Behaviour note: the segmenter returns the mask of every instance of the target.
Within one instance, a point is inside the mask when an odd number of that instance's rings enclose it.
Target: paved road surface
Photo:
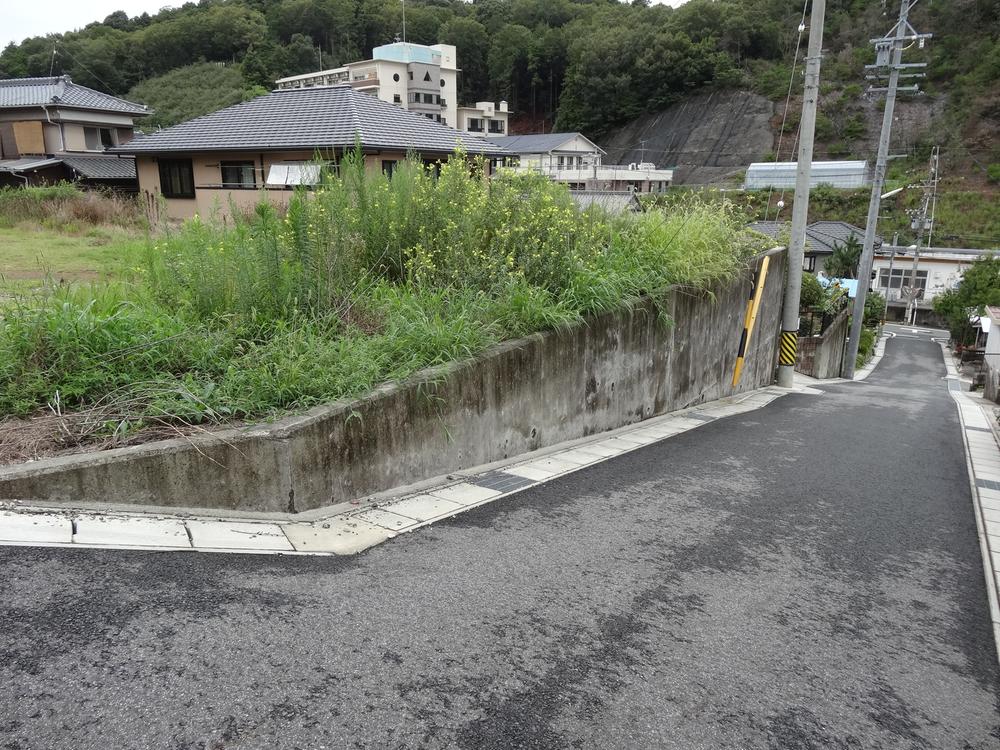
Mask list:
[[[1000,746],[997,666],[956,410],[945,389],[940,349],[924,336],[889,341],[887,357],[867,382],[827,387],[821,396],[790,395],[757,412],[720,421],[391,542],[350,560],[0,547],[0,747],[11,749],[212,748],[993,748]]]

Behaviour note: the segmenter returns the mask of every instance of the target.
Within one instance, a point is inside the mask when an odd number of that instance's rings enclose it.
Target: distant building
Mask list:
[[[134,160],[129,157],[105,153],[108,148],[126,143],[133,138],[135,118],[151,114],[146,107],[73,83],[69,76],[0,80],[0,186],[49,184],[65,180],[78,182],[85,185],[113,187],[125,190],[135,190],[137,186]]]
[[[574,190],[569,192],[574,202],[581,211],[596,209],[615,215],[619,215],[628,212],[637,213],[642,211],[642,205],[634,191],[622,191]]]
[[[507,134],[508,111],[506,103],[479,102],[459,107],[457,100],[457,71],[456,46],[443,44],[430,46],[401,42],[374,47],[371,59],[349,63],[342,67],[278,79],[275,88],[282,90],[346,84],[359,91],[371,94],[386,102],[422,114],[427,118],[462,131],[501,134]]]
[[[810,178],[810,187],[825,185],[837,188],[860,188],[870,184],[870,178],[867,161],[817,161],[812,163]],[[795,188],[797,162],[760,162],[751,164],[747,169],[744,185],[744,189]]]
[[[914,285],[918,291],[916,317],[917,322],[934,322],[933,301],[936,296],[957,286],[967,268],[981,257],[1000,253],[1000,251],[979,249],[930,247],[920,249]],[[888,304],[887,320],[901,320],[908,304],[910,282],[913,266],[914,250],[901,246],[883,245],[875,256],[873,266],[876,276],[871,288],[887,297]]]
[[[607,153],[580,133],[573,132],[493,137],[488,139],[515,155],[507,159],[507,166],[519,171],[528,171],[543,174],[553,180],[568,185],[571,190],[604,191],[631,191],[639,193],[653,193],[665,191],[673,179],[673,170],[657,168],[654,164],[604,165],[601,160]]]
[[[335,162],[359,143],[368,168],[389,173],[410,154],[429,162],[446,159],[458,149],[493,161],[506,155],[502,147],[487,139],[458,131],[360,92],[347,84],[279,91],[137,138],[113,151],[135,156],[140,190],[152,210],[158,208],[162,197],[168,217],[180,219],[238,210],[250,210],[261,198],[261,189],[275,204],[286,204],[294,186],[317,184],[320,170],[317,159]]]
[[[804,270],[813,273],[823,273],[826,259],[833,253],[837,245],[844,245],[852,236],[861,244],[864,239],[865,229],[842,221],[818,221],[806,226],[806,243],[804,257]],[[754,222],[750,228],[777,240],[782,233],[789,234],[791,225],[787,222]],[[878,249],[882,243],[882,238],[876,235],[874,248]]]

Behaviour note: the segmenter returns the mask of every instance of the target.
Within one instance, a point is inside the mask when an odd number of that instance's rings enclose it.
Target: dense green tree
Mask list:
[[[442,43],[455,45],[461,56],[460,62],[461,72],[459,80],[459,97],[461,102],[470,102],[484,96],[489,89],[489,71],[487,60],[489,45],[489,35],[485,26],[472,18],[458,17],[451,20],[440,28],[438,40]]]
[[[827,276],[835,278],[846,278],[853,279],[857,277],[858,266],[863,248],[861,243],[853,234],[843,243],[835,243],[833,253],[825,262],[824,269]]]

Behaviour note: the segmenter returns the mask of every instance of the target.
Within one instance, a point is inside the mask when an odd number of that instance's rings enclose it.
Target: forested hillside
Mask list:
[[[406,40],[426,44],[445,42],[458,46],[461,99],[507,99],[524,127],[580,130],[598,140],[638,116],[659,111],[696,91],[742,88],[782,103],[787,90],[803,0],[691,0],[680,8],[603,0],[409,0],[406,4]],[[206,0],[131,18],[121,10],[81,30],[28,39],[0,52],[0,78],[68,73],[80,83],[142,101],[159,110],[152,125],[166,125],[257,94],[279,76],[330,67],[368,56],[373,46],[393,41],[403,30],[401,0]],[[930,64],[926,91],[941,104],[941,126],[968,151],[969,163],[985,177],[990,164],[1000,163],[1000,147],[995,136],[1000,122],[1000,0],[923,0],[912,15],[913,25],[936,36],[923,52],[908,53],[910,62],[921,56]],[[873,56],[867,39],[883,34],[893,23],[897,2],[874,0],[828,0],[823,74],[824,98],[818,125],[820,139],[847,155],[858,138],[871,137],[862,103],[863,67]]]

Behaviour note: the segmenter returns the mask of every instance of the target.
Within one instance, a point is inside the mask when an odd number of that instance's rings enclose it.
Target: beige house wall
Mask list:
[[[64,151],[74,152],[75,151],[87,151],[84,128],[82,125],[68,124],[62,125],[63,133]]]
[[[186,220],[195,216],[225,218],[231,215],[233,209],[248,213],[264,197],[276,206],[285,207],[294,193],[292,189],[262,187],[271,165],[292,161],[313,161],[315,151],[287,151],[262,153],[244,152],[213,152],[197,154],[169,154],[163,158],[191,159],[195,191],[195,198],[162,198],[157,157],[139,155],[135,158],[140,191],[152,211],[161,205],[165,207],[166,215],[169,219]],[[221,161],[253,161],[258,189],[235,189],[222,187]],[[371,170],[381,170],[383,160],[401,161],[407,157],[403,152],[386,152],[365,154],[366,167]]]

